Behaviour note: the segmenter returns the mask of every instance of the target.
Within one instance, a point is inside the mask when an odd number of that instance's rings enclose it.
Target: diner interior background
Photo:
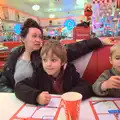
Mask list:
[[[86,22],[87,21],[84,13],[85,4],[89,2],[92,6],[92,14],[90,22],[90,29],[91,33],[98,37],[105,37],[103,36],[111,37],[120,36],[120,10],[119,6],[115,5],[117,0],[104,0],[104,3],[100,2],[103,0],[1,0],[0,3],[0,41],[18,41],[20,40],[20,36],[19,36],[22,24],[28,18],[32,18],[38,21],[41,26],[43,27],[44,33],[44,39],[46,40],[51,38],[60,40],[63,39],[72,40],[73,38],[73,31],[74,27],[75,27],[82,22]],[[36,5],[34,9],[33,5]]]

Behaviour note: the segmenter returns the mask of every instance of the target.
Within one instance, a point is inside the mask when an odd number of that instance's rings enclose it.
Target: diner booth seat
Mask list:
[[[0,71],[2,71],[5,64],[5,62],[0,60]]]
[[[11,49],[22,44],[20,41],[16,41],[12,42],[13,41],[6,41],[8,42],[4,42],[4,46],[6,46],[10,49]]]
[[[110,47],[112,46],[105,46],[105,47],[98,49],[78,59],[73,62],[76,67],[77,71],[79,72],[81,77],[86,80],[91,84],[93,84],[102,72],[107,69],[111,68],[111,63],[110,65],[109,61]],[[21,45],[21,42],[15,42],[13,43],[5,42],[4,45],[10,47],[8,48],[12,48],[16,46]],[[1,61],[0,64],[0,69],[3,68],[4,64],[4,61]],[[3,55],[2,53],[1,57]]]
[[[8,58],[9,52],[10,52],[12,48],[16,47],[22,44],[21,42],[15,41],[16,42],[8,41],[10,42],[6,41],[8,42],[3,42],[3,46],[7,47],[7,49],[1,49],[0,52],[0,70],[1,72],[3,68],[7,58]]]
[[[0,71],[2,71],[6,61],[9,53],[8,51],[2,51],[4,52],[0,52]]]
[[[93,84],[103,71],[107,69],[111,68],[111,63],[110,65],[109,61],[110,47],[112,46],[106,46],[103,48],[101,48],[94,51],[78,59],[73,62],[75,65],[77,70],[80,74],[83,79],[88,81],[91,84]]]

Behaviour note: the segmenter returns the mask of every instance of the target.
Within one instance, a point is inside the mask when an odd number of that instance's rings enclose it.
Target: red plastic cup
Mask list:
[[[80,110],[80,104],[82,99],[82,95],[80,93],[76,92],[69,92],[65,93],[61,96],[63,105],[64,105],[65,111],[66,120],[79,120]]]

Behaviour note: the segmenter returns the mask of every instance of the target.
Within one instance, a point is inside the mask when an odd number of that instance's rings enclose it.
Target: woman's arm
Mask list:
[[[103,45],[101,41],[97,38],[94,38],[94,39],[79,41],[81,42],[75,42],[77,43],[67,45],[67,52],[68,62],[70,62],[77,59],[78,58],[98,48],[104,47],[103,46]]]
[[[13,49],[12,50],[9,54],[6,62],[2,71],[2,74],[0,78],[0,92],[14,92],[14,87],[15,83],[14,76],[15,67],[18,57],[22,54],[24,50],[24,46],[19,46],[17,47],[16,47]]]

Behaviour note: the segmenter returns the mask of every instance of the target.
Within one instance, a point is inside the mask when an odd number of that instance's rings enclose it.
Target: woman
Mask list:
[[[43,31],[42,29],[35,20],[28,18],[24,23],[21,33],[21,37],[24,44],[23,46],[20,46],[16,48],[9,54],[8,59],[4,67],[0,80],[0,92],[14,92],[14,87],[15,83],[14,76],[19,82],[19,80],[24,79],[28,77],[31,77],[33,72],[39,67],[41,63],[41,59],[39,55],[43,42],[42,38],[43,36]],[[68,47],[67,52],[68,62],[72,61],[87,53],[92,51],[93,50],[98,48],[103,47],[103,45],[101,41],[97,38],[95,38],[90,40],[86,40],[73,44],[71,44],[69,48],[69,44]],[[15,75],[14,74],[16,70],[16,69],[20,69],[21,73],[17,73],[17,71]]]

